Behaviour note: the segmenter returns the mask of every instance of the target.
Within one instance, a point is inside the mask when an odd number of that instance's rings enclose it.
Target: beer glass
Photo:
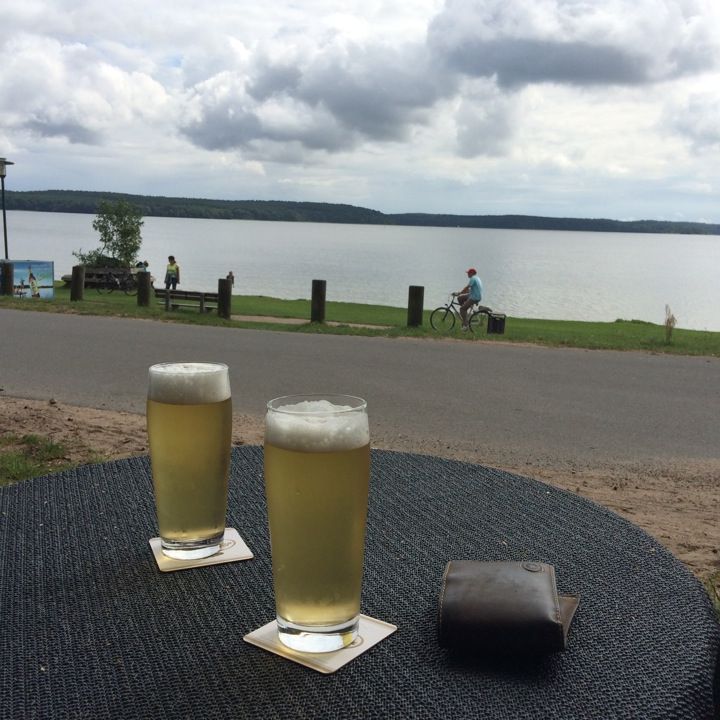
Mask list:
[[[219,551],[225,528],[232,425],[232,409],[228,367],[222,363],[165,363],[150,366],[147,407],[147,427],[157,516],[162,552],[169,557],[183,560],[206,558]]]
[[[359,619],[370,464],[369,431],[365,400],[349,396],[295,395],[274,399],[267,404],[264,452],[265,485],[270,533],[277,622],[280,641],[289,648],[305,652],[329,652],[349,645],[356,639]]]

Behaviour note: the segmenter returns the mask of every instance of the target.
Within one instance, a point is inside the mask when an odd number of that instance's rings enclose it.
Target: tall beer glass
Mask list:
[[[162,550],[165,555],[178,559],[201,559],[218,552],[224,536],[232,426],[232,409],[228,366],[216,363],[166,363],[150,366],[147,408],[147,424],[156,507]]]
[[[310,396],[282,396],[267,404],[264,453],[265,482],[271,543],[273,574],[279,638],[287,647],[306,652],[328,652],[350,645],[356,639],[359,619],[370,464],[369,431],[365,400],[348,396]]]

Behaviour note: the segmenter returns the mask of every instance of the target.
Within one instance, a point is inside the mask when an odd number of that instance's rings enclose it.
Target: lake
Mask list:
[[[574,232],[354,225],[145,217],[141,255],[161,285],[168,254],[174,254],[181,268],[181,289],[217,290],[217,280],[233,270],[236,294],[265,295],[289,299],[310,297],[312,279],[327,280],[327,301],[345,301],[406,307],[409,285],[423,285],[426,309],[444,303],[449,293],[464,286],[468,267],[475,267],[484,285],[483,303],[510,316],[555,319],[610,321],[620,318],[664,323],[666,303],[670,306],[680,328],[720,331],[720,236]],[[74,250],[97,248],[99,235],[92,229],[93,215],[12,211],[7,213],[10,258],[54,261],[56,278],[71,272]]]

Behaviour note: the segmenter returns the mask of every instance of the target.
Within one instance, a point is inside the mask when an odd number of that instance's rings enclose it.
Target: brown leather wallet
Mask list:
[[[477,653],[525,654],[541,654],[565,650],[570,625],[579,603],[579,597],[575,595],[557,595],[554,567],[545,563],[533,562],[500,562],[450,561],[446,567],[440,596],[438,630],[440,646]]]

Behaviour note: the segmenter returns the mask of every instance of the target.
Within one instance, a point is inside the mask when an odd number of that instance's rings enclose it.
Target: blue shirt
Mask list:
[[[473,301],[478,302],[482,299],[482,285],[480,280],[477,275],[472,275],[468,281],[469,293],[470,297]]]

